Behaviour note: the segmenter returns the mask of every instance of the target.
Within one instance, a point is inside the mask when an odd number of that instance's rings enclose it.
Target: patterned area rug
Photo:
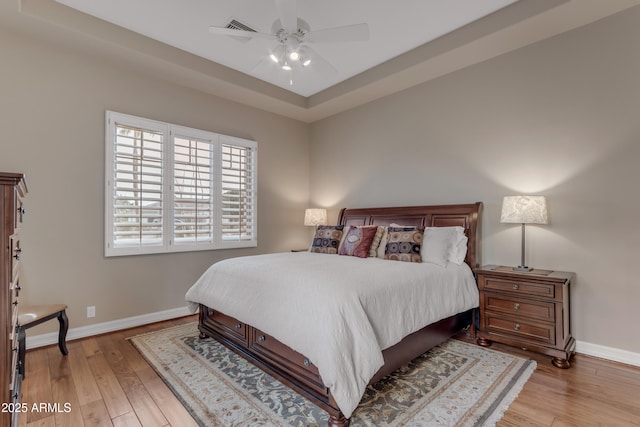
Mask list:
[[[367,389],[366,393],[351,419],[351,426],[494,426],[536,368],[535,362],[512,356],[451,339]],[[197,324],[193,323],[133,337],[129,339],[156,370],[201,426],[326,426],[328,418],[326,413],[284,385],[212,339],[199,340]]]

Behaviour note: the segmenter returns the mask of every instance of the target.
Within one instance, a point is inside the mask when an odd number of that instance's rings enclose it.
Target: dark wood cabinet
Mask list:
[[[570,313],[570,286],[575,277],[575,273],[535,269],[530,272],[518,272],[509,267],[499,266],[485,266],[477,271],[478,284],[480,295],[480,320],[477,333],[477,343],[482,346],[488,346],[494,341],[553,356],[552,362],[557,368],[570,368],[570,359],[575,349],[575,339],[571,336]]]
[[[17,329],[19,293],[21,289],[19,267],[22,249],[20,241],[20,229],[24,212],[22,201],[27,192],[26,183],[22,174],[8,173],[0,173],[0,240],[1,244],[0,257],[0,284],[2,291],[0,295],[0,339],[1,343],[0,364],[0,385],[2,392],[2,412],[0,412],[0,427],[17,426],[18,411],[14,410],[20,401],[20,391],[22,376],[19,369],[19,350]]]

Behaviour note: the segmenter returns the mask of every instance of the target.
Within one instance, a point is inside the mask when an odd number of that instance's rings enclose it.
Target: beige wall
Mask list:
[[[226,257],[289,250],[308,238],[308,229],[301,225],[309,193],[309,125],[169,84],[129,70],[126,67],[0,30],[0,161],[0,170],[26,173],[29,190],[26,206],[27,212],[22,236],[24,250],[22,303],[60,302],[68,303],[71,326],[76,327],[171,309],[184,306],[184,292],[212,262]],[[104,177],[104,113],[107,109],[258,141],[258,211],[259,247],[248,249],[110,258],[103,257]],[[96,319],[86,319],[86,306],[96,305]],[[55,325],[51,324],[31,333],[52,331]]]
[[[528,227],[527,242],[528,264],[540,268],[576,271],[578,278],[571,290],[573,332],[578,340],[640,353],[640,328],[636,327],[640,288],[637,271],[640,235],[638,187],[640,170],[640,7],[607,19],[502,56],[361,107],[312,124],[311,202],[331,209],[335,221],[339,207],[403,205],[484,201],[482,262],[512,265],[520,264],[520,226],[499,223],[502,196],[527,193],[547,195],[550,208],[550,225]]]

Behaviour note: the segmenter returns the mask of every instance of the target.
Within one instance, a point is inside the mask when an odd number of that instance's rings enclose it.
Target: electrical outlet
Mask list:
[[[87,308],[87,318],[92,318],[96,316],[96,307],[94,306],[90,306],[88,307]]]

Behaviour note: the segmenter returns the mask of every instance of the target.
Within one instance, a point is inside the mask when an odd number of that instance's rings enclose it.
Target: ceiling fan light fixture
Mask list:
[[[299,40],[294,36],[290,36],[283,40],[283,45],[284,45],[287,53],[287,57],[292,61],[298,61],[300,58],[300,51],[299,53],[300,44]]]
[[[337,72],[336,68],[315,51],[310,45],[316,43],[326,43],[362,41],[369,41],[369,28],[367,23],[356,24],[311,31],[309,24],[297,15],[297,0],[274,0],[280,17],[273,22],[270,33],[259,32],[241,23],[231,25],[231,23],[224,27],[210,26],[209,33],[245,39],[261,38],[270,40],[278,44],[250,71],[253,71],[260,66],[272,69],[268,64],[272,61],[281,69],[289,73],[289,84],[293,85],[293,73],[301,69],[300,67],[318,66]]]
[[[280,45],[273,50],[269,56],[269,57],[273,62],[278,64],[282,64],[285,58],[285,50],[284,46]]]

